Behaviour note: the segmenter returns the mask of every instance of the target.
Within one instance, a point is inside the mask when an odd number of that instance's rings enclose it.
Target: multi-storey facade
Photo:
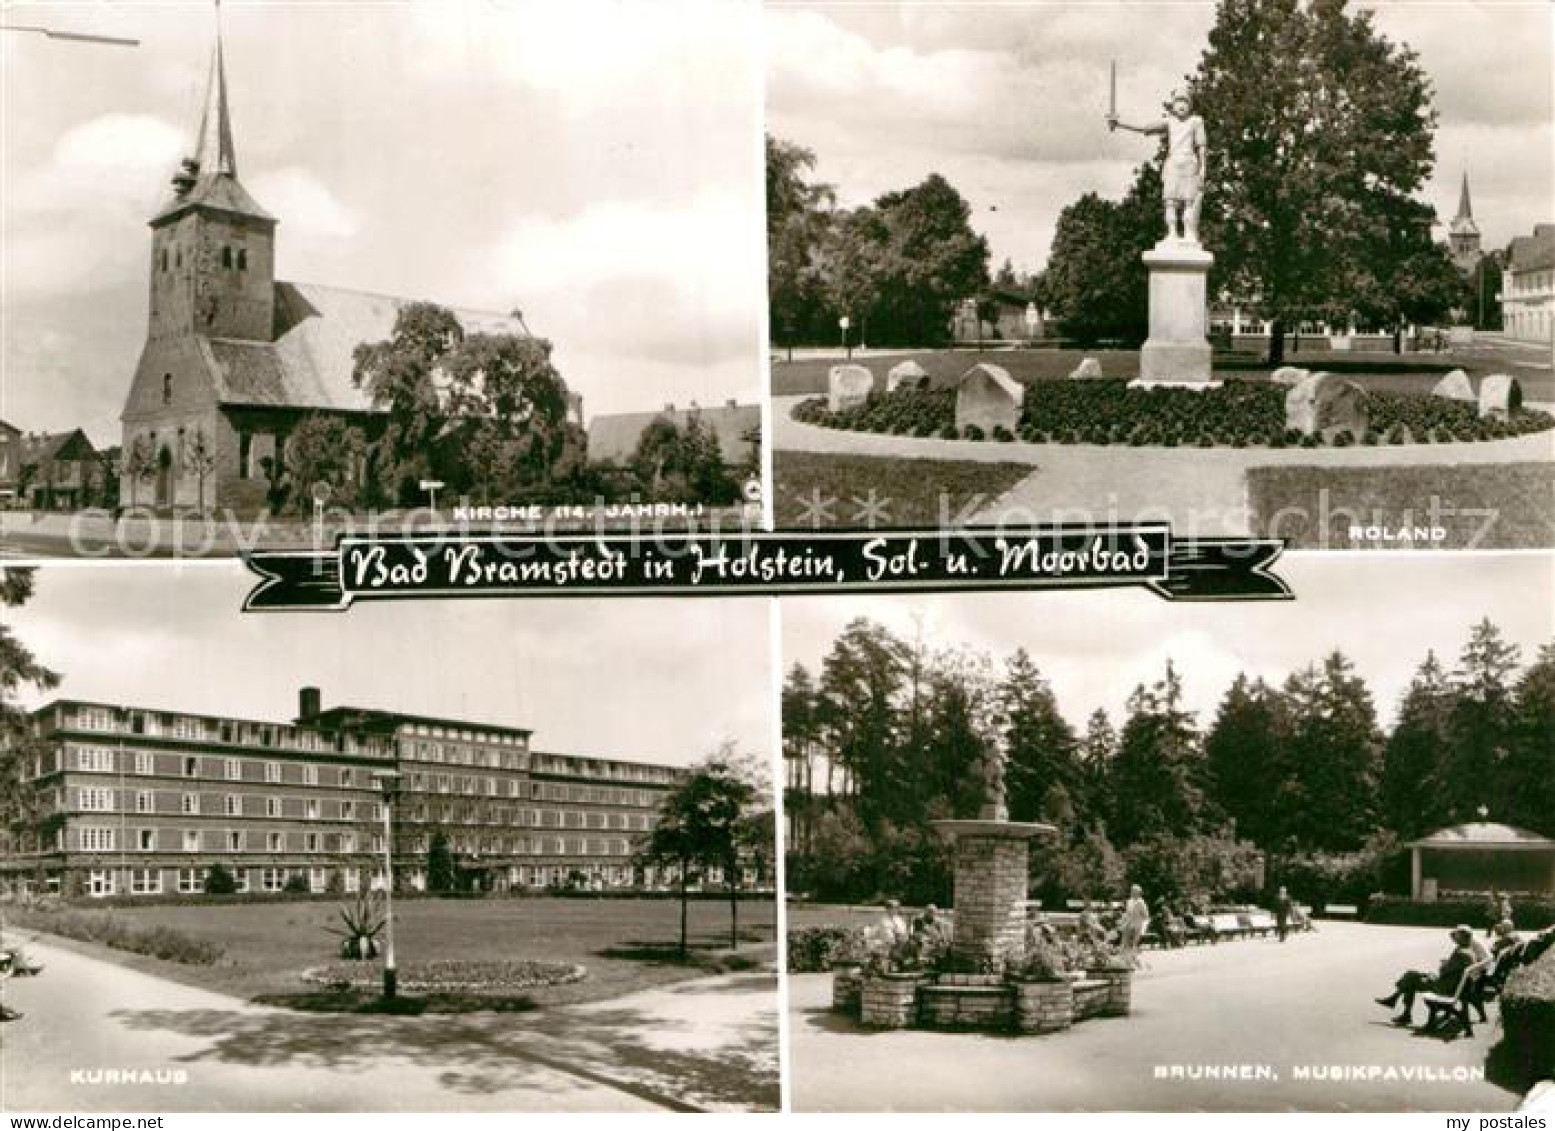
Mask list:
[[[1550,343],[1555,333],[1555,224],[1537,224],[1531,235],[1516,237],[1510,246],[1507,265],[1503,277],[1503,291],[1499,296],[1503,310],[1503,323],[1506,335],[1521,342]]]
[[[596,888],[663,887],[672,877],[634,866],[633,855],[683,771],[664,765],[533,751],[528,730],[346,707],[321,710],[317,689],[304,688],[293,723],[273,723],[69,700],[52,702],[33,713],[28,779],[34,801],[30,832],[12,846],[6,865],[11,881],[71,895],[112,896],[198,894],[218,863],[245,892],[351,892],[382,884],[386,827],[392,837],[396,886],[424,889],[431,839],[441,831],[466,886],[506,892],[566,883]]]

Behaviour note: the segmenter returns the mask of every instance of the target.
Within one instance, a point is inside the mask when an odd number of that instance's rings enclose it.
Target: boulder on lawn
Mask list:
[[[928,384],[929,376],[926,370],[915,360],[906,360],[892,367],[887,373],[886,392],[893,392],[904,386],[910,389],[925,388]]]
[[[1004,368],[984,362],[967,371],[958,382],[955,423],[958,433],[970,426],[976,426],[989,436],[999,427],[1014,433],[1018,429],[1026,391],[1025,386],[1014,380]]]
[[[1512,376],[1501,374],[1486,376],[1481,383],[1478,400],[1480,418],[1507,419],[1522,406],[1523,397],[1520,383]]]
[[[1468,376],[1461,368],[1452,371],[1443,377],[1432,389],[1432,396],[1471,403],[1475,403],[1478,399]]]
[[[1104,374],[1098,359],[1087,357],[1068,375],[1070,380],[1091,380],[1104,378]]]
[[[845,364],[831,367],[828,377],[828,410],[836,412],[863,405],[874,385],[874,377],[867,368],[856,364]]]
[[[1277,385],[1286,386],[1296,386],[1311,376],[1311,371],[1303,368],[1288,366],[1283,366],[1276,369],[1271,376],[1271,381]]]
[[[1288,391],[1286,398],[1286,426],[1305,436],[1318,435],[1330,441],[1339,435],[1347,433],[1358,439],[1367,431],[1369,421],[1364,390],[1358,385],[1334,374],[1318,373],[1308,377]]]

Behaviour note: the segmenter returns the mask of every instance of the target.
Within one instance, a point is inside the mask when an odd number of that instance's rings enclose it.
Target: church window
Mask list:
[[[252,435],[243,431],[239,436],[239,464],[242,478],[253,478],[252,457]]]
[[[163,247],[160,254],[160,268],[163,273],[167,272],[169,265],[169,260],[167,248]]]
[[[238,248],[236,255],[236,264],[239,271],[247,271],[247,260],[246,249]]]
[[[162,384],[162,400],[164,405],[171,404],[172,398],[172,378],[171,374],[164,374]]]
[[[223,269],[231,269],[233,266],[233,258],[232,249],[229,245],[222,248],[221,261]]]

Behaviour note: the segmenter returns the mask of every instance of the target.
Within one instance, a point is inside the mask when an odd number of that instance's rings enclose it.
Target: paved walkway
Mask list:
[[[11,1111],[651,1111],[776,1106],[778,1099],[776,977],[767,973],[697,980],[602,1002],[520,1016],[487,1014],[407,1018],[299,1013],[264,1007],[162,979],[57,946],[31,942],[27,952],[46,966],[42,976],[5,982],[5,1002],[25,1015],[0,1029],[0,1108]],[[105,1081],[101,1071],[131,1072],[131,1080]]]
[[[775,398],[773,435],[775,474],[781,487],[784,450],[886,457],[1031,464],[1033,472],[971,518],[977,524],[1073,521],[1170,521],[1178,536],[1245,536],[1251,533],[1246,473],[1253,467],[1320,466],[1324,468],[1477,465],[1555,461],[1555,430],[1495,441],[1324,449],[1319,456],[1306,449],[1163,448],[948,440],[830,429],[793,420],[791,412],[805,397]]]
[[[1026,1037],[908,1031],[873,1032],[829,1011],[829,975],[803,975],[790,979],[791,1057],[795,1110],[937,1111],[1152,1110],[1512,1111],[1520,1096],[1483,1080],[1299,1080],[1297,1067],[1357,1069],[1411,1068],[1440,1076],[1473,1076],[1496,1039],[1495,1008],[1473,1038],[1444,1042],[1389,1025],[1387,1012],[1373,1002],[1404,968],[1433,967],[1448,949],[1446,931],[1324,922],[1319,930],[1287,941],[1250,940],[1146,954],[1147,969],[1135,977],[1131,1016],[1087,1021],[1064,1033]],[[1276,1079],[1216,1081],[1156,1079],[1174,1065],[1186,1070],[1239,1065],[1273,1073]]]

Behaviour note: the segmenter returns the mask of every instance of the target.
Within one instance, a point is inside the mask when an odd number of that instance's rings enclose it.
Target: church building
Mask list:
[[[1458,210],[1448,229],[1449,254],[1460,273],[1466,276],[1471,275],[1484,255],[1481,246],[1481,233],[1473,217],[1468,178],[1465,171],[1462,180]]]
[[[382,424],[367,393],[352,382],[355,346],[390,337],[398,311],[412,300],[310,284],[278,281],[275,276],[276,218],[264,210],[239,180],[221,42],[218,32],[197,147],[172,180],[172,195],[151,219],[150,307],[146,339],[122,413],[123,461],[119,499],[122,505],[199,506],[254,510],[264,506],[272,485],[284,474],[286,437],[301,419],[316,413],[338,414],[361,426],[371,440]],[[465,332],[530,334],[519,316],[453,309]]]

